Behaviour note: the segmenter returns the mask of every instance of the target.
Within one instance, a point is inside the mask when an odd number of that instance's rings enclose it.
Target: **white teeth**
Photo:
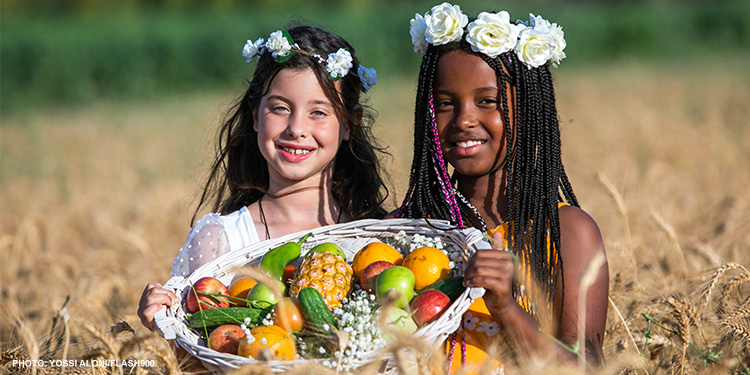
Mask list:
[[[458,142],[455,144],[459,147],[463,147],[465,148],[483,144],[486,141],[465,141],[461,142]]]
[[[307,154],[311,152],[311,150],[299,149],[294,148],[290,148],[284,147],[283,150],[293,155],[302,155]]]

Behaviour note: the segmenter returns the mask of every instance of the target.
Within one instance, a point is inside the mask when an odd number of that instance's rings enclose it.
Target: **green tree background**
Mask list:
[[[292,22],[306,22],[339,33],[355,45],[363,64],[377,69],[382,80],[414,75],[418,69],[419,56],[413,53],[408,33],[409,21],[416,12],[423,13],[438,2],[432,1],[321,0],[257,1],[225,0],[4,0],[0,6],[0,109],[5,114],[48,106],[82,105],[97,99],[140,99],[183,92],[237,88],[253,70],[239,54],[245,40],[258,38]],[[750,0],[689,1],[659,0],[626,1],[542,0],[514,1],[456,1],[470,17],[484,10],[509,10],[512,18],[527,19],[529,13],[539,14],[563,26],[568,44],[566,66],[584,66],[609,63],[629,59],[677,65],[686,59],[710,61],[715,58],[742,58],[750,56]]]

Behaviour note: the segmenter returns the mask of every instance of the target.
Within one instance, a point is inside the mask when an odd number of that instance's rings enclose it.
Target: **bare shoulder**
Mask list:
[[[578,207],[567,205],[559,208],[560,231],[561,241],[561,255],[565,257],[565,253],[579,257],[590,258],[600,252],[604,252],[604,248],[601,233],[595,220],[586,212],[582,209]]]

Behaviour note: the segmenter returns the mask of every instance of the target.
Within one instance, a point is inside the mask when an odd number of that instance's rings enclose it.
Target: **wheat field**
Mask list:
[[[607,249],[611,279],[603,374],[750,374],[750,167],[750,75],[739,73],[741,65],[705,63],[679,67],[623,63],[594,68],[562,68],[556,72],[565,165],[582,207],[598,221]],[[0,142],[0,306],[0,372],[30,374],[67,373],[191,373],[172,354],[168,342],[142,328],[136,314],[138,300],[146,282],[166,282],[172,259],[184,241],[199,190],[209,166],[214,132],[222,113],[237,93],[229,91],[171,97],[158,101],[98,102],[65,109],[42,108],[32,113],[3,115]],[[408,79],[384,81],[374,90],[370,104],[379,111],[377,134],[394,156],[385,160],[391,179],[391,209],[400,201],[408,175],[412,141],[410,129],[415,82]],[[20,366],[17,361],[91,359],[149,360],[147,367]],[[568,368],[541,357],[507,364],[506,374],[577,373],[577,367]],[[417,370],[405,363],[401,373],[435,373],[436,365],[419,361]],[[334,373],[321,368],[300,368],[293,373]],[[242,369],[240,373],[268,373],[267,369]]]

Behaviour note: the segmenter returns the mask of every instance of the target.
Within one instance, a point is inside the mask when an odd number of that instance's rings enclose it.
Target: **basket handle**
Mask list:
[[[176,333],[175,328],[179,322],[175,318],[167,316],[168,307],[165,306],[155,314],[154,319],[155,324],[158,330],[165,339],[170,340],[174,340],[176,337]]]

